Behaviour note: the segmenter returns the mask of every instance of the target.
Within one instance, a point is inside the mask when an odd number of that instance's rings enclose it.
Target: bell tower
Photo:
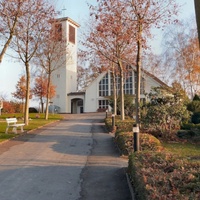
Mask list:
[[[63,18],[60,18],[56,20],[56,31],[59,32],[60,36],[62,39],[66,44],[66,49],[62,59],[61,59],[59,68],[52,73],[52,82],[56,87],[56,96],[51,100],[54,107],[61,113],[70,113],[71,111],[71,104],[68,100],[68,94],[72,92],[76,92],[77,88],[77,30],[79,26],[76,22],[71,19],[67,17]]]

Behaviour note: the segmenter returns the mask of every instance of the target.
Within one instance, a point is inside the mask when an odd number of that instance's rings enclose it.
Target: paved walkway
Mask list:
[[[116,148],[113,142],[113,137],[105,131],[104,126],[103,119],[105,115],[102,113],[89,113],[91,114],[69,115],[65,115],[65,120],[44,127],[40,129],[0,145],[0,200],[128,200],[132,198],[129,191],[124,170],[127,165],[127,160],[120,157]]]

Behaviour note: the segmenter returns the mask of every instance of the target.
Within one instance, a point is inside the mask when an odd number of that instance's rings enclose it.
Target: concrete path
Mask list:
[[[91,114],[69,115],[65,115],[65,120],[44,127],[31,133],[19,137],[14,140],[0,144],[0,200],[129,200],[131,197],[126,180],[124,169],[127,165],[127,160],[120,158],[117,150],[114,145],[112,136],[105,131],[104,126],[103,119],[105,115],[102,113],[89,113]]]

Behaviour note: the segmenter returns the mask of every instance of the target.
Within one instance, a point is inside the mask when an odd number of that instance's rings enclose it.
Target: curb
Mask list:
[[[130,192],[131,194],[132,200],[136,200],[135,195],[131,182],[128,174],[126,173],[127,182],[129,187]]]

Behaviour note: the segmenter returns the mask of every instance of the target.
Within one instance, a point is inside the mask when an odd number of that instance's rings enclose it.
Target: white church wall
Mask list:
[[[157,81],[152,78],[148,76],[145,77],[146,81],[145,88],[145,93],[150,93],[153,87],[157,87],[161,86],[161,84],[157,82]]]
[[[79,26],[78,24],[69,18],[61,18],[63,19],[58,19],[58,23],[62,23],[62,37],[64,42],[65,40],[66,44],[66,53],[61,62],[61,67],[56,70],[53,74],[52,81],[53,83],[56,87],[56,95],[52,100],[53,104],[60,107],[60,111],[63,113],[71,113],[71,102],[67,96],[67,94],[71,93],[72,92],[76,92],[77,86],[77,29]],[[70,26],[73,30],[73,35],[70,31],[69,28]],[[73,36],[70,41],[69,35]]]
[[[99,81],[103,78],[106,73],[105,71],[104,73],[100,74],[88,87],[85,92],[85,107],[84,112],[96,112],[98,108],[98,100],[100,99],[98,93]]]

